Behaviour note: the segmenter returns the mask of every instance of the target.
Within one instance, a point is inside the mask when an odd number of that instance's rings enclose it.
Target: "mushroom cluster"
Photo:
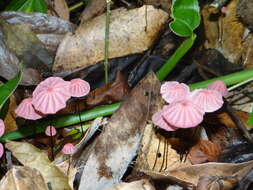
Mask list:
[[[227,96],[228,92],[226,85],[221,81],[216,81],[210,84],[207,89],[198,89],[191,92],[189,87],[185,84],[174,81],[170,81],[164,83],[161,87],[160,92],[163,99],[169,104],[164,106],[163,106],[162,110],[159,111],[152,116],[152,120],[154,124],[163,129],[167,131],[174,131],[180,128],[190,128],[195,127],[200,124],[203,120],[204,114],[207,113],[216,111],[222,107],[223,103],[223,96]]]

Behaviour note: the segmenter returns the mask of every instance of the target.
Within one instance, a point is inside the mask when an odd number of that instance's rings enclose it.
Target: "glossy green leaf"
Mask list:
[[[5,103],[15,90],[19,84],[21,80],[22,74],[21,70],[15,77],[11,79],[6,83],[0,86],[0,111]]]
[[[172,4],[171,13],[171,17],[175,20],[170,23],[170,27],[173,32],[179,36],[187,37],[192,36],[193,31],[199,26],[200,22],[200,18],[198,0],[173,0]]]
[[[8,112],[10,101],[8,101],[10,100],[6,101],[2,108],[1,110],[0,108],[0,119],[4,120]]]
[[[45,0],[12,0],[8,6],[6,7],[6,11],[12,11],[29,12],[38,12],[47,13],[47,6],[45,2]]]

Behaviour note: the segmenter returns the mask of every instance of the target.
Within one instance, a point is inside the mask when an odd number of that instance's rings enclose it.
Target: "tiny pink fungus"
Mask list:
[[[4,152],[4,147],[2,143],[0,143],[0,158],[3,156]]]
[[[48,136],[55,136],[57,133],[56,129],[54,129],[56,128],[52,126],[48,126],[45,131],[45,134]]]
[[[89,83],[84,80],[80,79],[72,79],[70,82],[70,92],[72,97],[81,97],[87,95],[90,91],[90,87]]]
[[[2,119],[0,119],[0,137],[4,134],[5,130],[5,125]]]
[[[185,84],[174,81],[172,82],[165,82],[161,87],[160,93],[162,94],[162,97],[166,102],[171,103],[178,101],[184,100],[189,94],[190,92],[189,87]]]
[[[228,90],[224,82],[222,81],[214,81],[214,82],[208,85],[208,89],[213,90],[215,90],[219,92],[223,97],[227,95],[228,95]]]
[[[228,11],[226,7],[224,5],[221,9],[221,13],[226,14]]]
[[[204,110],[200,107],[189,100],[185,100],[181,101],[175,102],[169,105],[164,106],[162,110],[162,115],[165,120],[170,124],[178,128],[189,128],[194,127],[201,123],[203,119],[204,114]]]
[[[66,102],[71,96],[70,91],[69,93],[70,86],[70,82],[65,81],[62,79],[58,77],[50,77],[40,83],[36,88],[33,93],[33,98],[32,102],[36,110],[37,110],[45,114],[54,114],[61,109],[65,107],[66,107]]]
[[[42,114],[35,110],[32,103],[32,98],[27,98],[23,100],[15,110],[15,113],[20,117],[25,118],[23,119],[36,120],[42,118]]]
[[[199,106],[206,112],[213,112],[221,108],[224,102],[223,103],[222,95],[218,92],[216,90],[204,89],[197,89],[199,90],[194,90],[191,94],[191,98],[193,102],[194,103]]]
[[[177,128],[171,126],[166,122],[162,116],[162,111],[159,111],[155,113],[152,117],[152,122],[157,126],[167,131],[175,131]]]
[[[66,144],[65,144],[62,150],[62,153],[67,155],[71,155],[75,153],[76,152],[76,148],[73,144],[69,143],[68,143]]]

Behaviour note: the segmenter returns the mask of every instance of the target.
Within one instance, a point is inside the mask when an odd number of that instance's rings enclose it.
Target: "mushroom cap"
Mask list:
[[[33,98],[32,102],[36,110],[40,111],[44,114],[54,114],[61,109],[65,107],[66,107],[66,102],[71,96],[70,91],[69,93],[70,86],[70,82],[65,81],[62,79],[58,77],[50,77],[40,83],[36,88],[33,93]]]
[[[4,152],[4,147],[2,143],[0,143],[0,158],[3,156]]]
[[[74,154],[76,151],[76,147],[72,144],[70,143],[66,143],[68,144],[65,144],[62,150],[62,153],[68,155]]]
[[[152,117],[152,122],[157,126],[167,131],[175,131],[177,128],[170,126],[165,120],[162,116],[162,111],[159,111],[155,113]]]
[[[212,90],[216,90],[217,91],[224,97],[224,96],[228,95],[228,90],[224,82],[222,81],[217,81],[219,80],[215,81],[212,83],[208,85],[208,89]]]
[[[44,116],[41,113],[35,110],[33,105],[32,102],[32,98],[27,98],[23,100],[22,101],[15,110],[15,112],[17,115],[18,116],[24,118],[24,119],[35,120],[42,118]]]
[[[5,130],[5,125],[2,119],[0,119],[0,137],[4,134]]]
[[[178,128],[189,128],[194,127],[201,123],[203,119],[204,114],[204,110],[200,107],[189,100],[182,100],[184,101],[175,102],[169,105],[164,106],[162,110],[162,116],[169,124]]]
[[[222,96],[219,92],[215,90],[205,89],[197,89],[199,90],[194,90],[191,94],[191,98],[193,102],[194,103],[201,107],[205,112],[213,112],[221,108],[224,102],[223,101]]]
[[[70,92],[72,97],[79,97],[86,96],[90,91],[90,87],[89,83],[84,80],[80,79],[72,79],[70,82]]]
[[[45,134],[48,136],[55,136],[57,133],[56,129],[54,129],[56,128],[52,126],[48,126],[45,131]]]
[[[190,93],[189,87],[186,84],[177,82],[176,81],[170,82],[170,81],[168,82],[164,82],[166,83],[162,84],[160,92],[162,95],[162,97],[166,102],[171,103],[178,101],[185,100]]]

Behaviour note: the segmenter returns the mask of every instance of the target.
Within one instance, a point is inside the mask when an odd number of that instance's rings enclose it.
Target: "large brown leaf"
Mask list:
[[[160,101],[159,92],[160,84],[153,73],[141,81],[131,92],[129,96],[111,118],[108,125],[105,128],[102,133],[98,138],[92,151],[84,167],[79,190],[98,190],[111,187],[113,184],[118,183],[123,176],[129,165],[139,149],[141,140],[147,119],[153,112],[153,110],[156,106],[157,101]]]
[[[109,58],[113,58],[135,53],[143,52],[148,49],[155,39],[161,27],[168,18],[168,14],[162,10],[156,9],[151,6],[147,6],[147,31],[145,31],[146,26],[145,13],[145,6],[137,9],[127,10],[122,8],[111,11],[110,32]],[[94,64],[104,59],[104,47],[105,25],[105,15],[101,15],[80,26],[74,34],[67,35],[59,46],[55,60],[53,70],[56,71],[64,71],[72,69],[83,68]]]

